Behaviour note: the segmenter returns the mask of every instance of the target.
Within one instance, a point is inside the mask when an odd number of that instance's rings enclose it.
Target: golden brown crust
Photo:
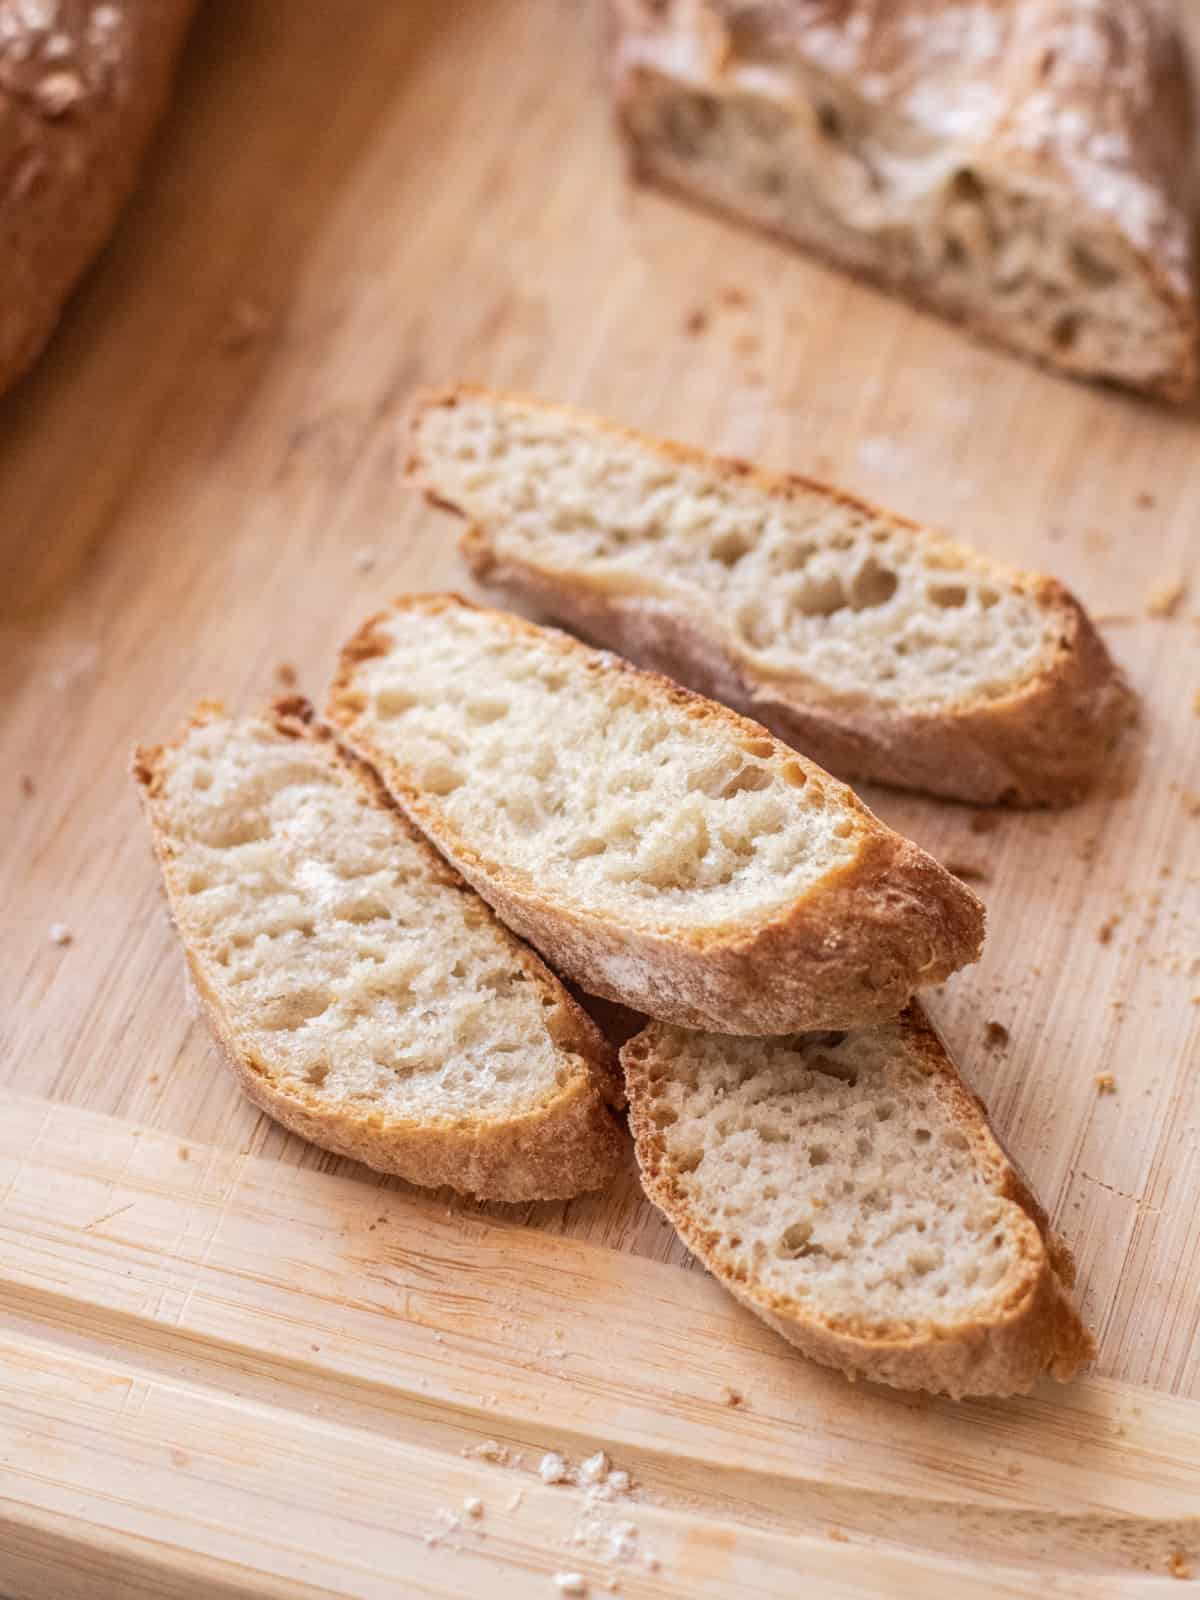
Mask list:
[[[1081,605],[1059,582],[1043,575],[997,569],[998,578],[1019,588],[1056,622],[1054,653],[1030,679],[1005,696],[932,711],[893,703],[827,698],[813,681],[764,676],[732,636],[708,617],[698,617],[684,600],[643,594],[577,573],[570,575],[501,553],[487,527],[471,525],[459,546],[476,580],[533,604],[593,640],[764,723],[780,738],[840,777],[883,783],[973,803],[1062,806],[1081,798],[1104,770],[1135,711],[1134,696]],[[496,396],[469,384],[419,394],[413,406],[407,476],[433,503],[462,516],[462,508],[433,493],[417,436],[422,415],[472,397],[533,408],[653,453],[668,464],[697,467],[716,480],[735,479],[762,495],[785,501],[799,492],[816,493],[904,533],[925,531],[916,523],[827,484],[795,474],[775,474],[670,441],[660,441],[567,406],[547,406],[516,396]],[[946,540],[943,548],[975,560],[975,554]]]
[[[840,271],[899,293],[987,341],[1074,376],[1112,380],[1171,401],[1187,401],[1197,379],[1196,269],[1190,217],[1190,151],[1194,144],[1191,82],[1184,42],[1168,9],[1152,0],[1051,0],[1016,23],[1010,0],[981,0],[975,42],[994,32],[991,48],[946,53],[945,36],[956,27],[957,0],[893,0],[884,8],[859,0],[819,0],[801,9],[784,0],[745,5],[730,0],[705,0],[687,12],[674,0],[648,6],[641,0],[609,0],[615,107],[632,177],[814,253]],[[722,200],[660,168],[640,109],[680,89],[719,98],[738,91],[742,55],[753,70],[766,63],[780,85],[793,73],[798,99],[814,74],[861,87],[871,111],[905,120],[907,96],[938,82],[943,103],[956,96],[968,114],[943,123],[943,147],[974,172],[1025,183],[1123,243],[1171,331],[1170,353],[1154,374],[1136,380],[1083,357],[1067,344],[1040,355],[1014,337],[1001,316],[972,315],[919,277],[844,259],[833,250],[754,214],[754,207]],[[1086,21],[1103,30],[1108,49],[1064,46],[1064,33]],[[991,106],[995,113],[976,118],[971,111]]]
[[[331,1110],[298,1081],[275,1082],[241,1042],[195,951],[184,946],[189,967],[213,1035],[247,1096],[278,1123],[318,1146],[423,1186],[449,1185],[476,1198],[509,1202],[567,1198],[608,1182],[621,1162],[624,1142],[613,1110],[625,1102],[614,1052],[593,1022],[537,956],[497,921],[496,932],[529,974],[543,999],[542,1021],[558,1049],[577,1066],[561,1089],[545,1104],[523,1115],[490,1122],[476,1119],[416,1120]],[[370,768],[338,744],[331,731],[315,720],[310,704],[300,696],[278,699],[268,713],[280,733],[323,744],[342,771],[396,817],[397,824],[427,855],[444,885],[468,896],[471,891],[401,813]],[[169,905],[174,907],[178,894],[171,837],[163,815],[164,760],[192,728],[223,714],[217,702],[204,702],[172,744],[136,749],[131,768],[146,814]]]
[[[541,951],[552,966],[599,996],[682,1026],[751,1035],[862,1025],[897,1015],[917,987],[931,985],[979,957],[985,910],[965,886],[909,841],[886,828],[844,784],[772,738],[761,726],[668,680],[506,613],[489,613],[515,636],[528,636],[549,652],[583,655],[596,673],[619,674],[650,704],[672,703],[733,739],[766,739],[776,754],[801,763],[810,789],[844,811],[854,830],[856,853],[783,911],[769,914],[756,924],[739,921],[699,933],[664,932],[559,900],[528,879],[485,857],[462,837],[395,754],[379,748],[359,720],[365,701],[355,681],[359,663],[388,649],[377,625],[387,616],[416,608],[435,611],[469,604],[457,596],[409,596],[365,623],[343,649],[328,701],[327,716],[347,743],[373,765],[406,813],[511,928]]]
[[[968,1139],[978,1167],[996,1194],[1013,1205],[1007,1224],[1019,1241],[1020,1265],[995,1291],[985,1316],[933,1325],[821,1316],[806,1302],[775,1294],[748,1280],[721,1253],[719,1236],[692,1204],[672,1166],[661,1131],[653,1116],[655,1075],[660,1071],[655,1055],[658,1031],[654,1023],[621,1050],[630,1104],[630,1123],[645,1191],[692,1251],[731,1293],[809,1357],[846,1374],[901,1387],[962,1397],[1024,1393],[1045,1373],[1065,1381],[1094,1355],[1094,1344],[1066,1293],[1074,1274],[1069,1252],[1049,1227],[1044,1212],[992,1134],[983,1102],[966,1087],[919,1005],[914,1003],[900,1019],[944,1109]]]
[[[40,24],[33,8],[6,7],[16,25],[0,36],[0,232],[4,245],[0,295],[6,310],[0,322],[0,391],[14,382],[35,359],[54,327],[66,297],[107,238],[135,182],[143,153],[165,104],[175,63],[196,0],[122,0],[101,6],[92,0],[58,0]]]

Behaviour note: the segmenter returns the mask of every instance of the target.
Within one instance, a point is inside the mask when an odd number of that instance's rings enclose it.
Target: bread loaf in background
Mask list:
[[[916,300],[988,338],[1069,374],[1109,380],[1179,401],[1191,394],[1196,378],[1196,281],[1190,205],[1194,127],[1187,59],[1173,11],[1161,0],[886,0],[610,0],[615,38],[613,72],[617,112],[636,176],[716,208],[818,253],[830,262]]]
[[[0,392],[13,384],[38,356],[75,284],[102,247],[133,188],[147,144],[166,103],[176,60],[196,0],[41,0],[35,5],[6,0],[0,6],[0,315]]]

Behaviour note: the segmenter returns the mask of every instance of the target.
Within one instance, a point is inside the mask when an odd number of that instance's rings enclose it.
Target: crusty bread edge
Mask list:
[[[923,1332],[900,1326],[874,1329],[852,1320],[815,1317],[803,1302],[772,1294],[740,1280],[721,1255],[717,1238],[693,1209],[667,1166],[663,1136],[651,1117],[645,1065],[654,1048],[654,1024],[621,1048],[630,1104],[630,1123],[645,1192],[692,1252],[735,1297],[810,1358],[855,1377],[958,1398],[1026,1393],[1044,1373],[1065,1382],[1093,1357],[1096,1349],[1067,1292],[1075,1273],[1068,1249],[1049,1227],[1046,1215],[989,1127],[984,1103],[962,1082],[942,1042],[916,1002],[901,1019],[912,1045],[924,1058],[934,1092],[969,1139],[976,1161],[991,1177],[993,1191],[1017,1212],[1008,1219],[1018,1230],[1021,1259],[1016,1281],[999,1286],[988,1314],[932,1326]]]
[[[612,1050],[599,1030],[536,955],[493,917],[494,926],[547,1001],[544,1021],[557,1049],[580,1065],[560,1092],[543,1106],[513,1119],[457,1122],[347,1115],[326,1110],[298,1084],[278,1087],[242,1044],[201,963],[184,940],[186,961],[214,1038],[248,1098],[281,1125],[315,1145],[424,1187],[447,1185],[480,1199],[514,1202],[566,1198],[600,1186],[613,1176],[622,1158],[623,1140],[612,1108],[624,1102]],[[432,859],[443,882],[468,894],[469,890],[395,805],[375,775],[315,720],[310,704],[298,695],[276,700],[267,715],[288,736],[326,743],[335,760],[372,798],[395,814],[398,826]],[[168,903],[173,909],[174,879],[169,840],[156,807],[166,753],[182,744],[190,729],[224,714],[217,701],[203,702],[174,741],[164,746],[137,748],[131,770],[150,829]]]
[[[979,957],[985,918],[984,907],[962,884],[910,841],[886,828],[849,789],[739,714],[613,656],[603,658],[609,670],[631,676],[647,696],[684,706],[692,716],[719,720],[735,738],[769,740],[778,755],[800,762],[810,783],[831,791],[855,820],[858,850],[791,906],[769,912],[757,925],[740,920],[696,936],[679,929],[666,934],[579,911],[542,892],[536,884],[481,857],[430,803],[407,771],[356,724],[364,703],[353,682],[359,663],[389,651],[378,626],[413,608],[477,607],[457,595],[409,596],[367,619],[341,651],[325,714],[342,739],[374,767],[403,809],[511,928],[541,951],[551,965],[595,994],[681,1026],[752,1035],[864,1024],[895,1017],[918,987],[934,984]],[[597,655],[569,636],[508,613],[493,613],[515,635],[531,635],[543,648]]]
[[[1200,371],[1200,322],[1194,302],[1176,290],[1153,253],[1138,247],[1110,216],[1103,219],[1138,262],[1151,292],[1173,322],[1178,340],[1178,362],[1157,378],[1139,382],[1084,363],[1068,353],[1048,355],[1021,347],[1006,332],[1004,323],[957,309],[917,282],[899,284],[863,265],[843,262],[834,251],[814,242],[801,242],[782,227],[764,221],[659,172],[633,126],[627,110],[639,91],[633,85],[655,80],[674,91],[681,87],[720,97],[720,88],[675,78],[641,63],[618,66],[612,75],[614,122],[626,156],[626,172],[631,183],[652,189],[742,229],[748,229],[818,261],[839,274],[906,302],[969,334],[980,343],[1015,354],[1042,370],[1077,380],[1097,382],[1182,406],[1192,400]]]
[[[1075,802],[1090,790],[1111,761],[1114,746],[1135,715],[1135,697],[1081,605],[1056,579],[992,564],[998,580],[1018,587],[1043,611],[1055,614],[1059,629],[1052,657],[1034,676],[1005,696],[935,711],[820,700],[820,685],[762,673],[727,633],[693,614],[684,597],[663,598],[609,590],[603,579],[567,573],[501,553],[489,528],[469,520],[459,547],[476,581],[533,604],[584,635],[755,719],[839,777],[879,782],[972,803],[1057,807]],[[410,415],[406,479],[435,505],[466,518],[463,508],[437,491],[421,451],[419,429],[425,413],[470,399],[527,409],[646,451],[670,466],[695,467],[718,479],[736,480],[770,499],[791,499],[797,492],[812,493],[892,527],[900,536],[930,533],[917,522],[830,485],[798,474],[777,474],[672,441],[658,440],[571,406],[544,404],[524,396],[461,384],[416,394]],[[977,552],[937,535],[940,548],[976,559]]]

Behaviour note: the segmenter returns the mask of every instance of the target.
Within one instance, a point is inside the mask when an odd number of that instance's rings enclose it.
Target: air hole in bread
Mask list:
[[[267,839],[271,833],[271,824],[267,817],[248,810],[238,815],[222,817],[206,842],[219,849],[235,848]]]
[[[843,133],[843,124],[841,116],[837,108],[828,102],[819,102],[816,108],[816,119],[817,125],[823,137],[832,141],[841,140]]]
[[[416,697],[403,689],[392,687],[384,687],[377,691],[374,698],[374,707],[378,715],[387,718],[399,716],[411,709],[416,703]]]
[[[435,759],[426,766],[422,779],[422,785],[432,793],[439,796],[445,796],[461,786],[464,781],[464,776],[460,769],[450,761]]]
[[[1072,268],[1081,281],[1093,288],[1101,288],[1108,287],[1119,280],[1120,274],[1117,269],[1099,257],[1088,245],[1081,241],[1074,241],[1070,248],[1070,257]]]
[[[802,788],[808,783],[808,776],[803,767],[797,761],[789,761],[784,764],[783,771],[783,777],[790,786],[797,788]]]
[[[932,1135],[929,1129],[923,1127],[919,1127],[914,1130],[914,1138],[917,1144],[928,1144],[931,1140]]]
[[[496,722],[507,715],[509,708],[506,702],[498,699],[476,701],[467,705],[466,712],[468,720],[477,725],[486,725]]]
[[[859,611],[886,604],[895,594],[900,580],[895,572],[877,562],[874,555],[869,555],[858,571],[851,583],[848,595],[849,602],[854,610]]]
[[[752,549],[752,542],[744,535],[735,531],[730,531],[720,536],[710,547],[711,556],[725,567],[732,568]]]
[[[818,1167],[827,1164],[830,1158],[829,1148],[817,1142],[809,1148],[809,1164],[813,1167]]]
[[[765,759],[775,754],[775,747],[773,741],[765,739],[751,739],[740,741],[739,746],[746,754],[761,759]]]
[[[1071,313],[1064,313],[1053,324],[1051,336],[1056,347],[1064,352],[1073,348],[1077,341],[1081,327],[1081,320],[1078,315]]]
[[[967,600],[966,586],[959,584],[930,585],[927,591],[927,596],[931,603],[942,609],[955,609],[964,606]]]

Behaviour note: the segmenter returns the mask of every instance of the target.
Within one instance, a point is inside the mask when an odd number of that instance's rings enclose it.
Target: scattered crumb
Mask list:
[[[587,1596],[588,1586],[582,1574],[575,1572],[561,1572],[554,1575],[554,1582],[560,1594],[571,1596]]]
[[[312,1343],[310,1346],[311,1351],[319,1353],[321,1347],[317,1343]]]
[[[484,1507],[482,1500],[478,1497],[467,1497],[463,1503],[463,1509],[468,1516],[473,1519],[479,1519],[483,1517]]]
[[[1151,509],[1155,507],[1156,503],[1156,497],[1150,491],[1142,491],[1137,494],[1135,504],[1141,509]]]
[[[51,943],[60,947],[69,946],[73,941],[74,935],[69,927],[62,923],[53,923],[49,929],[48,936]]]
[[[1000,824],[1002,814],[996,810],[977,810],[971,814],[969,824],[970,832],[978,836],[993,832]]]
[[[1114,1075],[1108,1071],[1095,1075],[1095,1082],[1098,1093],[1102,1095],[1115,1095],[1117,1091],[1117,1083]]]
[[[555,1484],[567,1481],[568,1477],[568,1465],[562,1456],[551,1451],[543,1456],[538,1469],[539,1475],[544,1483]]]
[[[744,356],[751,356],[757,354],[761,349],[761,340],[752,333],[747,332],[738,335],[734,343],[734,348],[737,353]]]
[[[375,550],[367,548],[362,548],[355,553],[352,559],[354,567],[361,573],[369,572],[376,565],[377,557]]]
[[[1184,1550],[1176,1549],[1168,1558],[1166,1565],[1167,1572],[1173,1578],[1183,1580],[1190,1579],[1193,1575],[1193,1569],[1190,1561]]]
[[[989,882],[991,877],[989,869],[983,863],[962,861],[951,858],[944,863],[948,871],[963,881]]]
[[[731,1408],[741,1408],[744,1404],[744,1396],[738,1391],[726,1385],[721,1391],[722,1403]]]
[[[1007,1048],[1010,1040],[1009,1030],[1003,1025],[993,1020],[987,1023],[984,1036],[984,1043],[986,1048],[1000,1050]]]
[[[827,1531],[827,1537],[831,1540],[837,1542],[848,1542],[848,1536],[838,1528],[830,1527]]]
[[[1098,942],[1103,945],[1107,945],[1111,942],[1114,932],[1120,924],[1122,919],[1120,914],[1113,914],[1102,923],[1097,931]]]
[[[463,1448],[462,1455],[470,1457],[474,1457],[494,1462],[501,1465],[508,1465],[509,1451],[495,1440],[490,1439],[484,1441],[477,1445]]]
[[[645,1565],[650,1572],[656,1572],[660,1570],[661,1566],[661,1561],[655,1556],[649,1553],[644,1556]]]
[[[276,666],[275,677],[280,684],[286,687],[293,687],[297,682],[298,675],[295,667],[290,662],[281,662]]]
[[[608,1458],[604,1451],[600,1451],[581,1462],[577,1474],[579,1482],[586,1485],[602,1483],[607,1479],[609,1473],[610,1465]]]
[[[160,1075],[157,1073],[153,1073],[148,1076],[147,1081],[148,1084],[153,1085],[157,1084],[160,1080]]]
[[[520,1507],[523,1501],[523,1490],[517,1489],[509,1498],[505,1504],[505,1510],[511,1512],[517,1511]]]
[[[1200,689],[1194,692],[1192,699],[1192,710],[1195,715],[1200,716]],[[31,780],[23,779],[22,784],[25,793],[33,793],[32,783]],[[24,787],[28,783],[30,788],[26,789]]]
[[[1151,586],[1146,595],[1144,603],[1146,614],[1153,618],[1169,618],[1173,616],[1187,593],[1187,584],[1179,579],[1160,581]]]
[[[190,1149],[187,1145],[181,1144],[177,1150],[177,1156],[179,1160],[185,1162],[190,1159]]]
[[[1185,790],[1181,796],[1183,807],[1188,816],[1200,816],[1200,794]]]
[[[32,797],[36,791],[34,780],[28,774],[22,774],[19,780],[19,786],[21,794],[27,797]],[[1197,697],[1197,710],[1200,711],[1200,694]]]
[[[270,325],[270,319],[263,307],[253,300],[245,297],[234,300],[227,322],[220,339],[221,349],[230,352],[236,352],[249,347],[258,341],[267,331]]]
[[[690,336],[697,336],[704,332],[708,324],[708,313],[701,308],[696,308],[689,313],[684,324],[684,331]]]
[[[748,297],[742,289],[734,286],[729,286],[721,290],[720,297],[723,303],[729,306],[745,306],[748,302]]]
[[[1006,1469],[1006,1474],[1011,1477],[1016,1477],[1021,1476],[1024,1470],[1023,1466],[1018,1463],[1010,1463]]]
[[[607,1479],[607,1485],[614,1495],[619,1496],[629,1493],[631,1482],[628,1472],[618,1469],[610,1472]]]

